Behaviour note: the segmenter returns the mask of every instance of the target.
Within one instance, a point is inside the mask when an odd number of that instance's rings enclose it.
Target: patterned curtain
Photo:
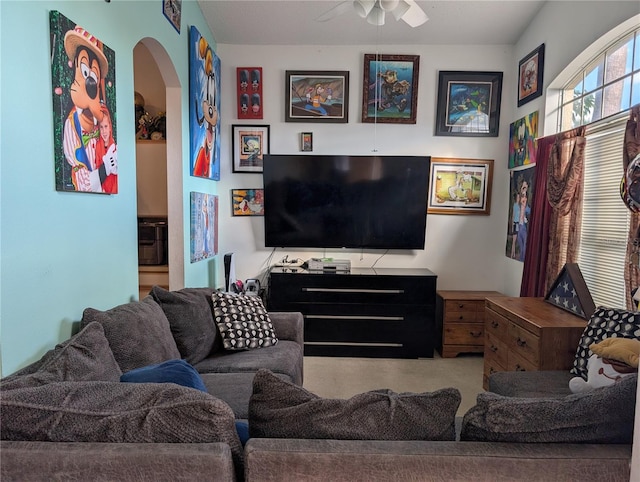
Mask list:
[[[530,237],[527,242],[521,291],[521,296],[545,296],[551,284],[555,279],[566,262],[576,262],[581,224],[584,147],[586,143],[584,126],[575,129],[539,139],[537,140],[535,200],[530,221]]]
[[[627,123],[625,132],[623,152],[623,173],[626,173],[628,165],[634,158],[640,154],[640,105],[636,105],[631,110],[630,118]],[[634,310],[636,305],[633,301],[631,291],[640,285],[640,268],[637,263],[628,262],[625,266],[624,274],[626,291],[626,301],[627,309]],[[638,244],[640,236],[640,213],[631,212],[629,236],[630,241],[627,246],[627,259],[632,260],[631,255],[638,252]]]

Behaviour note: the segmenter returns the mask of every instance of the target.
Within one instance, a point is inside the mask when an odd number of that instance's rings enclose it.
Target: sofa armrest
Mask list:
[[[251,438],[245,446],[245,481],[275,481],[294,480],[329,480],[337,482],[359,480],[424,480],[430,474],[439,480],[528,480],[541,477],[545,480],[583,481],[616,480],[628,480],[630,475],[631,445],[562,444],[530,444],[473,442],[381,441],[265,439]]]
[[[211,480],[215,476],[216,480],[236,481],[233,463],[229,446],[223,443],[121,443],[1,441],[0,446],[2,461],[0,468],[0,478],[3,482],[20,481],[81,480],[104,481],[150,481],[165,480],[178,481]]]
[[[302,313],[298,312],[269,312],[269,316],[278,339],[288,340],[297,342],[302,347],[304,347],[304,319]]]

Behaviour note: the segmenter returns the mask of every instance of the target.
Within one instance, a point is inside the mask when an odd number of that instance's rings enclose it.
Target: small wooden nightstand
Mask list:
[[[437,302],[436,309],[439,352],[443,358],[454,357],[461,353],[482,353],[484,349],[484,329],[485,297],[490,296],[505,296],[495,291],[453,291],[439,290],[437,294]]]

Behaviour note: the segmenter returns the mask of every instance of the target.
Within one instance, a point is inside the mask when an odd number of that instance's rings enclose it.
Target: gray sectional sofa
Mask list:
[[[490,392],[483,393],[461,421],[454,418],[461,396],[453,387],[426,394],[399,394],[386,390],[368,392],[346,400],[325,400],[303,389],[303,321],[300,313],[268,313],[274,333],[255,336],[266,324],[251,325],[254,332],[252,340],[222,339],[221,331],[237,329],[238,307],[213,303],[212,289],[198,288],[171,292],[155,287],[147,298],[103,311],[87,308],[78,333],[43,356],[39,361],[0,381],[0,480],[5,481],[54,480],[121,480],[142,481],[217,480],[278,481],[324,480],[341,481],[404,480],[628,480],[637,376],[628,377],[614,386],[579,395],[568,394],[568,372],[496,373],[490,379]],[[121,377],[180,359],[195,371],[205,387],[188,388],[174,383],[123,383]],[[250,343],[254,349],[231,350],[229,344]],[[240,438],[246,419],[250,437],[244,446]],[[254,306],[246,312],[264,321],[264,314]]]

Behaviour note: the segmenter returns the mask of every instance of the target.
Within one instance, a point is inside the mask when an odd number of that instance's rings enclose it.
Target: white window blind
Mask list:
[[[629,239],[629,212],[619,196],[619,188],[623,173],[622,158],[624,132],[628,115],[618,115],[617,118],[591,124],[587,126],[586,135],[582,224],[578,263],[588,288],[597,306],[625,308],[625,288],[623,271],[626,264],[626,250]]]

